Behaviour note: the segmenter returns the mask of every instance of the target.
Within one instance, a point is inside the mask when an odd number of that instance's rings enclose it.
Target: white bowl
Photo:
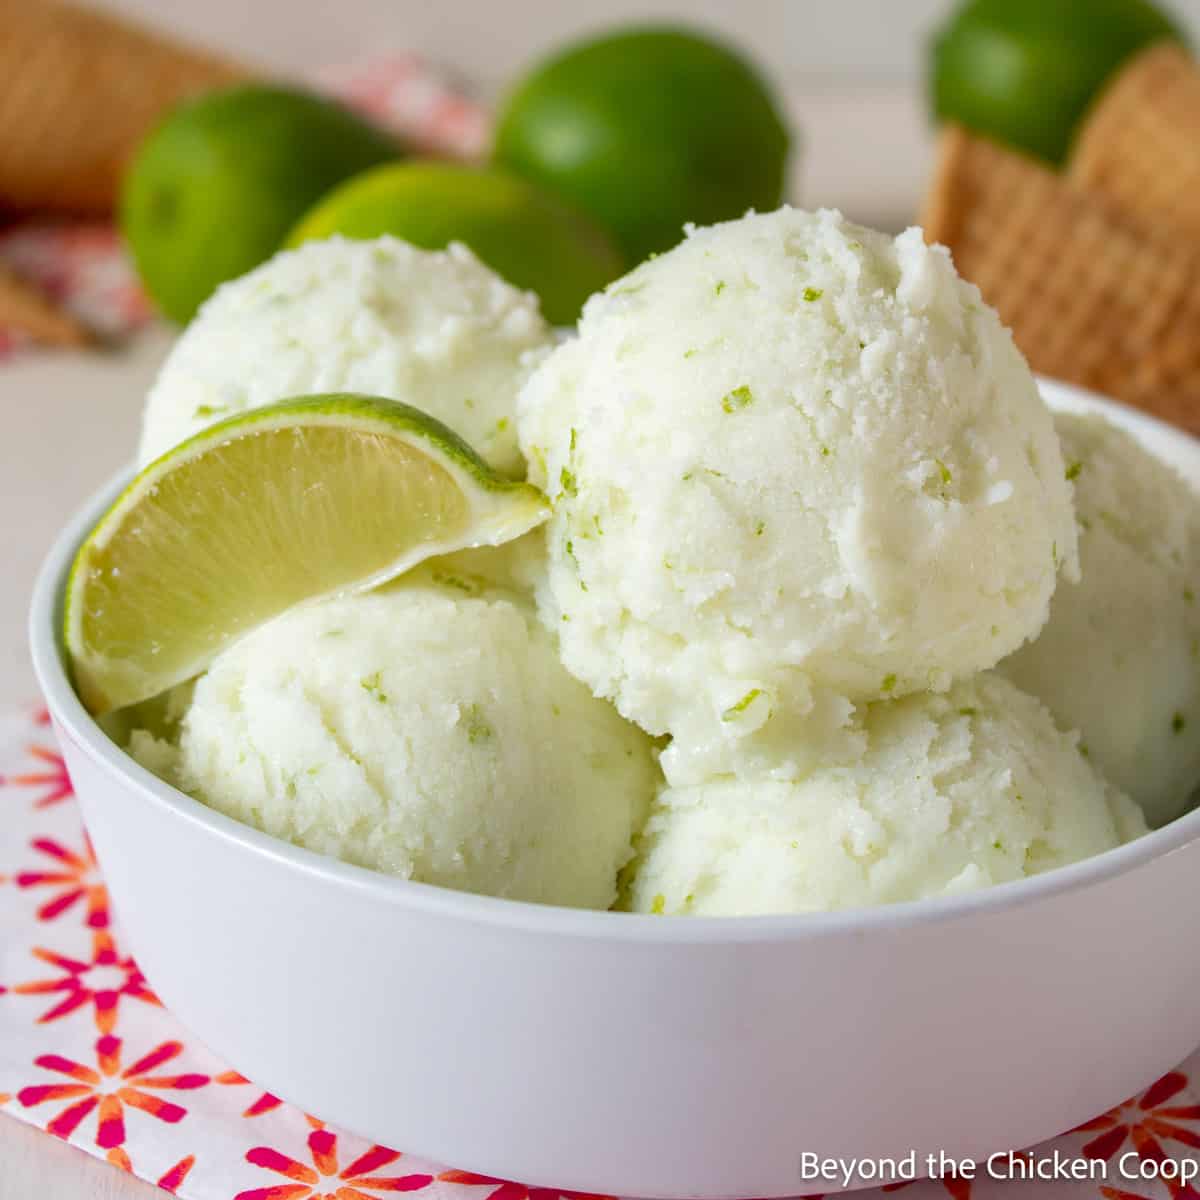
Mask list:
[[[1072,1127],[1126,1098],[1181,1060],[1200,1042],[1200,955],[1189,917],[1200,908],[1200,810],[1128,846],[1052,873],[962,897],[826,915],[725,919],[679,919],[556,909],[463,894],[375,874],[295,848],[225,818],[161,782],[117,749],[81,707],[65,675],[58,633],[63,586],[75,548],[116,492],[116,484],[89,504],[57,541],[38,581],[31,614],[34,661],[117,912],[139,963],[168,1007],[203,1041],[259,1084],[309,1111],[383,1143],[481,1173],[572,1190],[665,1197],[779,1196],[838,1188],[801,1176],[801,1154],[876,1158],[943,1151],[961,1160],[1028,1145]],[[1200,478],[1200,443],[1155,421],[1049,383],[1046,396],[1060,406],[1099,409],[1127,426],[1194,478]]]

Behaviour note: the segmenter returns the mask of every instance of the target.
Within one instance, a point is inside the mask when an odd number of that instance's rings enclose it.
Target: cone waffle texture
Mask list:
[[[34,341],[48,345],[77,346],[85,344],[91,340],[91,336],[84,326],[68,313],[45,297],[32,286],[0,265],[0,328],[16,329]]]
[[[1173,43],[1160,43],[1137,56],[1104,91],[1084,123],[1070,161],[1069,174],[1074,181],[1105,196],[1117,210],[1150,231],[1169,231],[1192,240],[1200,250],[1200,69],[1189,53]]]
[[[188,49],[102,13],[44,0],[0,0],[0,202],[7,209],[89,213],[110,212],[115,202],[121,169],[140,139],[163,111],[184,97],[240,79],[244,72],[221,59]]]
[[[985,299],[999,311],[1034,370],[1115,396],[1200,434],[1200,255],[1164,239],[1152,239],[1118,217],[1105,201],[1024,157],[951,126],[943,135],[938,166],[922,219],[927,239],[948,245],[960,273],[978,285]]]

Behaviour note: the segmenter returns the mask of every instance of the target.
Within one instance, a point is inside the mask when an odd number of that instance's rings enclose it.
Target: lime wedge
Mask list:
[[[378,586],[433,555],[512,540],[545,521],[550,507],[537,488],[501,478],[459,437],[435,419],[403,403],[367,396],[336,394],[292,399],[213,425],[150,464],[121,495],[83,543],[72,568],[65,605],[65,640],[79,696],[96,716],[149,698],[202,672],[222,649],[252,629],[305,600]]]

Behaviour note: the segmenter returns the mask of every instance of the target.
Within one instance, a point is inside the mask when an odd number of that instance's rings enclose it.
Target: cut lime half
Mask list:
[[[244,634],[299,603],[328,595],[372,588],[437,554],[513,540],[546,520],[550,507],[537,488],[501,478],[451,430],[416,408],[391,400],[348,393],[297,398],[252,411],[210,427],[148,465],[121,495],[82,544],[68,580],[64,638],[79,696],[96,716],[144,700],[200,673],[222,649]]]

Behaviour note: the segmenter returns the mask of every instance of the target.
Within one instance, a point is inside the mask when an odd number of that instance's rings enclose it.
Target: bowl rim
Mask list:
[[[1007,882],[965,894],[824,912],[665,919],[658,915],[580,909],[485,896],[391,876],[318,854],[237,822],[159,779],[112,742],[78,699],[71,684],[60,639],[63,594],[77,547],[132,475],[127,467],[83,504],[54,541],[38,573],[30,608],[29,639],[35,674],[50,713],[65,735],[117,784],[133,791],[140,800],[238,849],[256,854],[322,885],[391,906],[418,910],[435,917],[574,939],[666,945],[802,942],[818,938],[894,931],[1004,911],[1095,886],[1181,850],[1200,839],[1200,806],[1131,843],[1031,878]],[[1052,408],[1099,413],[1127,428],[1149,446],[1169,446],[1195,461],[1200,482],[1200,440],[1139,411],[1070,385],[1039,377],[1038,384]]]

